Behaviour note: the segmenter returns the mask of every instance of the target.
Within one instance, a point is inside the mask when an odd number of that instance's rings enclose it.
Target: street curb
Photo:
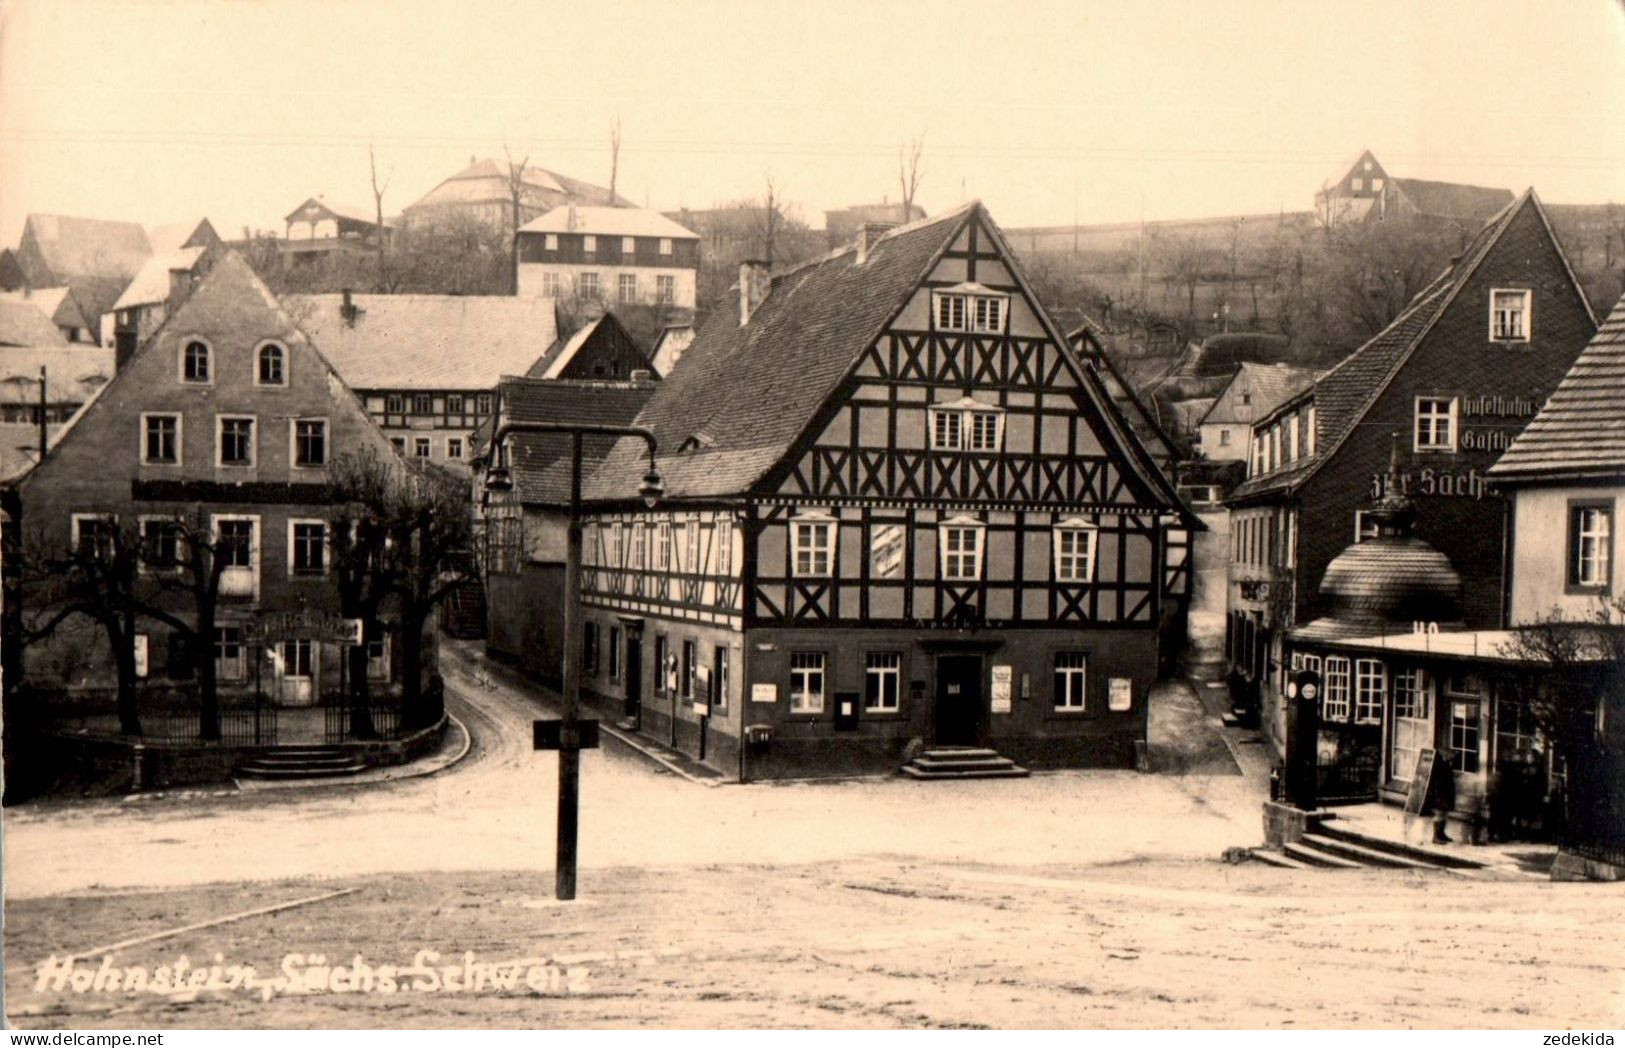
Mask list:
[[[600,731],[690,782],[709,788],[722,785],[724,780],[700,778],[687,771],[658,752],[647,747],[605,721],[600,721]]]

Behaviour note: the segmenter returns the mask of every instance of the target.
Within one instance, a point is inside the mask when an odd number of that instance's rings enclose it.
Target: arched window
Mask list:
[[[258,372],[257,385],[281,386],[286,384],[286,355],[283,346],[273,341],[260,347],[258,354]]]
[[[211,361],[211,350],[207,343],[200,340],[193,340],[186,343],[183,350],[182,369],[182,380],[191,383],[208,383],[212,380]]]

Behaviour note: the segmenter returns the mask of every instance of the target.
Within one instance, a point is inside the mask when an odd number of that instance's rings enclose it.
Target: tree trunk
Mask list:
[[[424,726],[426,714],[421,676],[423,664],[422,638],[424,615],[414,610],[403,609],[400,626],[400,641],[402,657],[402,725],[414,728]]]
[[[138,712],[139,697],[135,658],[133,623],[131,629],[121,631],[116,624],[110,623],[107,631],[114,652],[117,683],[117,701],[116,706],[122,734],[136,736],[141,734]]]
[[[212,601],[201,601],[198,608],[197,627],[194,644],[198,661],[199,701],[199,737],[207,742],[221,739],[221,729],[218,687],[213,647],[215,638],[215,609]]]
[[[363,616],[363,644],[347,648],[348,670],[350,686],[350,736],[356,739],[376,739],[378,735],[370,710],[370,683],[368,677],[368,644],[377,636],[379,627],[371,615]]]

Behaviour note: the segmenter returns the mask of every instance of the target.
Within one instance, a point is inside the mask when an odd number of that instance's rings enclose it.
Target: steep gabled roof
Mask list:
[[[29,303],[44,313],[60,328],[88,328],[92,326],[84,314],[78,301],[71,288],[64,286],[49,288],[0,292],[0,300]]]
[[[596,336],[613,337],[618,336],[633,345],[637,344],[625,327],[612,311],[606,311],[582,326],[567,338],[557,339],[548,349],[526,372],[530,378],[557,379],[583,348]],[[652,373],[652,359],[649,364]]]
[[[37,302],[8,297],[0,300],[0,345],[21,346],[61,346],[66,344],[66,340],[56,325]]]
[[[1218,395],[1213,404],[1201,418],[1198,424],[1250,423],[1267,415],[1286,400],[1307,388],[1316,379],[1316,369],[1281,365],[1267,365],[1243,362],[1232,379]],[[1250,384],[1253,398],[1247,412],[1239,412],[1234,405],[1230,389],[1245,376]]]
[[[284,217],[285,222],[291,221],[307,208],[313,205],[330,213],[337,217],[371,226],[378,226],[376,207],[366,207],[350,202],[335,202],[319,196],[308,198]],[[383,225],[390,225],[387,217]]]
[[[44,214],[30,214],[25,223],[24,239],[32,241],[50,272],[48,281],[45,274],[27,273],[30,280],[41,285],[76,284],[79,277],[127,281],[152,252],[146,232],[139,223]]]
[[[672,499],[743,496],[781,461],[864,352],[884,330],[967,224],[980,216],[1018,281],[1025,288],[1012,254],[978,200],[953,211],[890,230],[873,242],[862,261],[854,244],[773,276],[771,291],[743,326],[734,310],[716,310],[637,419],[658,438],[667,493]],[[1081,365],[1027,288],[1027,292],[1057,349],[1080,376],[1103,421],[1129,456],[1132,469],[1170,509],[1181,505],[1170,484],[1120,417],[1094,370]],[[634,491],[646,466],[642,441],[623,440],[587,484],[587,498],[614,500]]]
[[[445,179],[407,208],[408,212],[420,209],[490,202],[505,202],[510,200],[509,182],[512,165],[505,159],[486,158],[472,162],[468,167]],[[554,194],[574,197],[580,204],[631,207],[631,202],[617,194],[612,202],[609,189],[527,163],[521,173],[521,183],[532,194]]]
[[[1170,461],[1177,455],[1174,445],[1106,351],[1090,321],[1086,322],[1067,334],[1068,343],[1097,373],[1110,396],[1111,405],[1122,415],[1124,424],[1132,429],[1153,456],[1162,456]]]
[[[580,380],[546,380],[526,377],[504,376],[499,386],[500,422],[549,422],[610,425],[631,425],[657,387],[651,382]],[[570,438],[564,434],[514,433],[507,438],[507,458],[517,500],[524,505],[567,505],[569,500],[571,479],[569,470]],[[614,445],[614,438],[589,436],[583,439],[583,473],[585,477],[608,455]],[[491,431],[489,419],[474,436],[476,457],[484,457]]]
[[[556,339],[553,300],[507,296],[403,295],[353,295],[352,304],[358,310],[352,323],[344,315],[342,294],[284,295],[283,305],[354,390],[472,390],[493,388],[503,375],[526,373]]]
[[[203,247],[190,247],[157,254],[148,258],[111,308],[116,311],[168,301],[171,290],[170,275],[172,271],[193,271],[207,249]]]
[[[1533,207],[1550,232],[1537,196],[1531,188],[1482,228],[1455,261],[1421,291],[1399,316],[1373,338],[1321,376],[1310,388],[1277,406],[1276,414],[1301,401],[1313,398],[1318,422],[1316,432],[1317,454],[1298,467],[1247,480],[1231,494],[1231,501],[1298,487],[1329,461],[1382,393],[1516,217],[1525,207]],[[1554,248],[1562,258],[1562,249],[1553,236]],[[1584,301],[1578,282],[1573,285]]]
[[[556,207],[521,227],[521,233],[577,233],[604,236],[637,236],[697,240],[699,236],[657,211],[635,208],[613,207],[589,207],[565,205]]]
[[[1511,483],[1542,480],[1625,475],[1625,297],[1621,298],[1542,408],[1488,472],[1493,479]]]

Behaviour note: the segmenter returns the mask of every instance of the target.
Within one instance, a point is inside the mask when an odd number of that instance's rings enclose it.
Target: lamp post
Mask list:
[[[634,426],[519,421],[500,423],[493,433],[490,452],[491,466],[485,478],[486,491],[511,491],[513,486],[510,472],[504,462],[503,449],[508,436],[515,433],[563,434],[571,437],[571,475],[567,525],[562,676],[563,706],[558,732],[559,767],[556,848],[555,898],[567,902],[576,896],[580,758],[582,745],[596,745],[596,722],[592,722],[591,740],[583,738],[580,719],[579,666],[581,628],[580,577],[582,554],[581,495],[583,443],[584,436],[636,436],[648,445],[649,466],[637,493],[651,509],[664,493],[663,482],[654,462],[658,441],[650,430]],[[538,722],[538,748],[543,748],[541,729],[542,722]]]

